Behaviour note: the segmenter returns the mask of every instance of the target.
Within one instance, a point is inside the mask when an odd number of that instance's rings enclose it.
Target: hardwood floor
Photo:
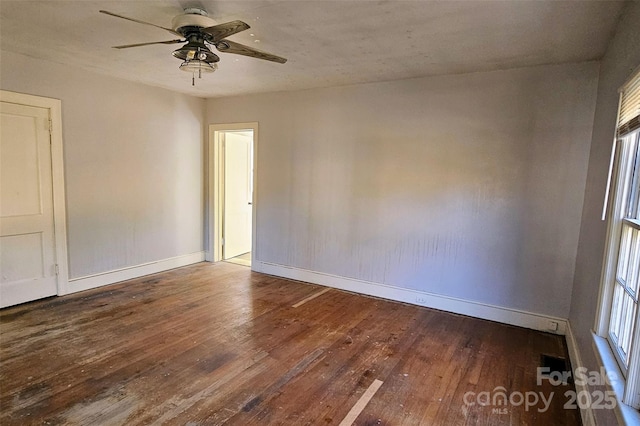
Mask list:
[[[228,259],[224,260],[227,262],[234,263],[240,265],[247,266],[251,267],[251,252],[248,252],[241,255]]]
[[[46,424],[111,425],[121,424],[240,425],[338,425],[376,379],[383,382],[354,421],[359,425],[579,425],[578,411],[564,409],[566,386],[535,385],[541,354],[567,357],[563,337],[340,291],[332,289],[309,299],[324,288],[251,272],[247,267],[222,262],[215,264],[203,263],[82,293],[30,303],[0,311],[1,346],[0,351],[0,423],[4,425]],[[514,405],[480,405],[500,385],[508,395],[529,392],[554,396],[547,411],[541,401],[536,406]]]

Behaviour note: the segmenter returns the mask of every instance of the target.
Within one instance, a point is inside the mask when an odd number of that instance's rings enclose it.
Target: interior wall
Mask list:
[[[260,136],[257,158],[257,260],[340,276],[566,318],[568,316],[586,176],[599,64],[585,63],[416,79],[332,88],[207,100],[207,123],[260,122]]]
[[[63,137],[66,185],[70,278],[77,278],[203,251],[203,124],[204,100],[160,89],[111,78],[61,65],[3,51],[1,55],[0,89],[62,99]]]
[[[597,365],[592,348],[591,332],[595,323],[606,236],[606,222],[601,219],[616,121],[619,99],[619,89],[640,65],[640,30],[640,2],[629,2],[625,9],[615,35],[601,63],[596,108],[588,169],[588,174],[575,274],[572,302],[569,320],[585,364],[595,371]]]

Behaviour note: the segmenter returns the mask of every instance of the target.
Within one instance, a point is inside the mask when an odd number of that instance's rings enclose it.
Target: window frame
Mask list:
[[[606,340],[611,354],[615,359],[624,378],[624,393],[621,397],[622,402],[636,409],[640,409],[640,306],[636,310],[630,350],[628,355],[629,363],[628,369],[613,344],[609,334],[614,289],[616,288],[617,271],[622,229],[628,213],[627,198],[631,198],[630,191],[635,183],[633,170],[640,162],[640,128],[623,135],[617,136],[614,142],[613,156],[614,158],[612,174],[612,196],[607,207],[609,215],[607,230],[606,248],[604,258],[604,266],[602,274],[600,299],[598,303],[598,313],[595,328],[597,335]],[[624,145],[629,143],[635,145],[633,151]],[[626,142],[625,138],[630,138],[632,142]]]

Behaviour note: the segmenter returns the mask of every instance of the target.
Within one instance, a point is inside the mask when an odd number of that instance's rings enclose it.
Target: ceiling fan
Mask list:
[[[217,25],[202,8],[186,8],[183,13],[173,18],[172,23],[172,29],[109,12],[101,9],[101,13],[138,23],[153,26],[167,31],[181,38],[172,40],[113,46],[117,49],[121,49],[159,44],[186,44],[173,52],[173,56],[183,61],[180,66],[181,70],[192,72],[192,85],[195,85],[195,73],[201,78],[202,72],[214,72],[217,68],[217,63],[220,59],[207,45],[215,46],[219,52],[237,54],[284,64],[287,59],[226,39],[225,38],[250,28],[248,24],[239,20],[232,21]]]

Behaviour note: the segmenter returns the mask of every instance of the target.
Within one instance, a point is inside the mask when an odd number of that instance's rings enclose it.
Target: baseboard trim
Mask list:
[[[567,320],[560,318],[472,301],[393,286],[349,278],[272,263],[256,261],[252,267],[254,271],[349,291],[401,302],[422,306],[445,311],[522,327],[563,335],[566,331]],[[557,323],[557,330],[553,330],[549,327],[551,322]]]
[[[91,289],[118,282],[136,278],[204,261],[205,257],[204,251],[202,251],[138,265],[93,275],[70,279],[67,289],[67,294]]]
[[[577,368],[584,367],[579,349],[569,321],[567,321],[566,335],[565,336],[571,365],[572,373],[573,375]],[[580,407],[580,412],[583,426],[595,426],[596,424],[595,417],[592,409],[589,405],[585,407]],[[590,394],[590,391],[586,383],[576,383],[575,388],[577,394],[583,391]]]

